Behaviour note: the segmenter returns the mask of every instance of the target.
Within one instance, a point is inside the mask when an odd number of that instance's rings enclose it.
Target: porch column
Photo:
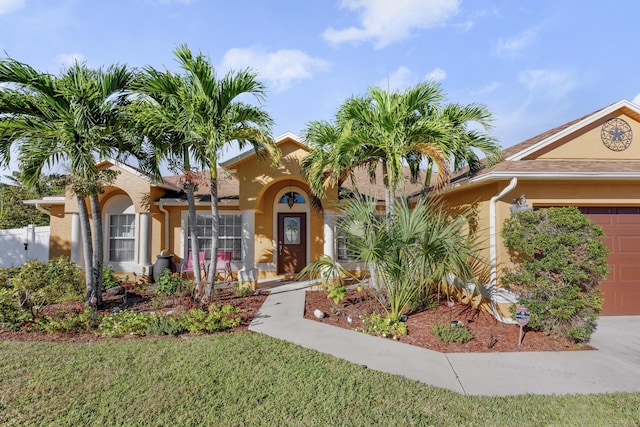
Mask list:
[[[325,210],[323,215],[324,227],[323,225],[324,237],[324,255],[334,259],[335,254],[334,253],[335,244],[334,231],[334,223],[335,215],[333,212]]]
[[[257,276],[255,268],[255,215],[255,210],[245,210],[242,215],[243,219],[242,236],[242,247],[243,265],[242,269],[238,271],[238,278],[240,282],[249,282],[254,288],[257,287]]]
[[[145,267],[148,273],[150,262],[150,213],[140,213],[139,216],[140,229],[139,254],[139,263],[141,267]]]
[[[84,261],[80,254],[81,254],[81,241],[80,224],[79,213],[71,213],[71,235],[70,242],[71,246],[70,251],[70,257],[72,262],[79,266],[83,266]]]

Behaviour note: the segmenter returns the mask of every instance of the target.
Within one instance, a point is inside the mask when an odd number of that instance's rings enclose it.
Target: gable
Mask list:
[[[640,122],[626,114],[618,111],[597,120],[569,135],[556,141],[531,155],[524,157],[523,160],[633,160],[640,160]],[[611,135],[615,130],[612,126],[617,123],[611,119],[618,119],[617,124],[628,124],[632,134],[628,141],[626,135]],[[631,141],[626,149],[622,144]],[[611,148],[606,147],[605,143],[609,144]]]

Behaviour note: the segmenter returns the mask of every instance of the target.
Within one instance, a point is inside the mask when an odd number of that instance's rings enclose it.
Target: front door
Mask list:
[[[277,264],[278,274],[292,274],[299,273],[306,265],[306,213],[278,213],[278,242],[277,249],[278,253],[277,260]]]

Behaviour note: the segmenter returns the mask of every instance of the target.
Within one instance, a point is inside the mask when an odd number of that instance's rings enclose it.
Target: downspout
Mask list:
[[[159,210],[164,213],[165,237],[164,248],[162,249],[168,251],[169,247],[169,213],[164,207],[164,203],[159,203],[158,206]]]
[[[504,323],[515,323],[514,319],[505,318],[498,313],[497,308],[496,296],[497,288],[497,238],[496,215],[496,202],[503,197],[517,186],[517,179],[515,176],[504,189],[490,199],[489,211],[490,229],[490,285],[491,309],[494,316],[500,321]]]
[[[51,216],[51,211],[45,209],[38,203],[36,203],[35,206],[37,210],[46,214],[49,216]]]

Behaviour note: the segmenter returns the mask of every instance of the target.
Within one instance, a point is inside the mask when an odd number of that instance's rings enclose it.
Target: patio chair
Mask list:
[[[194,274],[193,263],[193,254],[189,253],[187,262],[183,262],[180,266],[180,277],[183,277],[184,273],[189,273]],[[206,267],[205,252],[201,251],[199,253],[199,262],[201,270],[201,274],[203,274],[206,278],[207,271]]]
[[[233,279],[231,267],[231,262],[232,252],[228,251],[219,251],[217,256],[216,269],[216,275],[220,275],[224,283],[231,282]]]

